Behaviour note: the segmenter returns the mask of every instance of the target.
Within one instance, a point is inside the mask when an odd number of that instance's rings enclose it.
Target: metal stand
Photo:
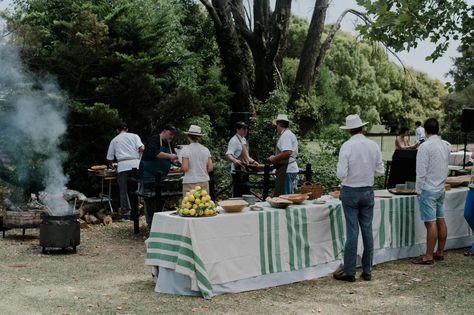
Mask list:
[[[101,199],[101,203],[104,203],[102,202],[107,201],[109,208],[111,214],[113,214],[113,208],[111,202],[112,198],[111,197],[111,180],[115,178],[116,177],[102,177],[101,180],[101,192],[99,196]],[[104,194],[104,181],[107,180],[108,180],[108,194]]]
[[[92,197],[88,198],[83,202],[90,203],[100,203],[102,204],[107,203],[108,207],[110,211],[110,215],[114,213],[111,201],[112,201],[111,195],[112,189],[111,184],[112,186],[111,181],[117,177],[113,176],[105,176],[101,174],[96,173],[92,174],[101,178],[101,190],[98,197]],[[104,194],[104,181],[107,180],[108,182],[108,194]]]
[[[467,132],[464,132],[464,146],[463,163],[463,170],[466,170],[466,159],[467,143]]]

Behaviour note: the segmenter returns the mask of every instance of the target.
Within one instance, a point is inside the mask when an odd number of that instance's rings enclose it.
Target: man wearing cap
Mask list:
[[[346,130],[351,134],[351,138],[344,143],[340,149],[336,175],[342,181],[341,190],[341,198],[346,224],[346,240],[344,252],[344,264],[333,275],[335,279],[351,282],[355,281],[359,226],[361,230],[364,249],[362,259],[362,279],[370,282],[373,262],[373,240],[372,227],[374,200],[373,184],[375,176],[384,176],[384,166],[380,149],[375,142],[365,137],[362,133],[362,127],[367,124],[361,121],[360,117],[357,114],[346,116],[346,125],[339,128]]]
[[[117,131],[118,135],[112,139],[109,145],[107,156],[108,163],[111,164],[116,158],[117,162],[117,182],[119,187],[120,197],[121,217],[121,221],[125,221],[130,219],[130,214],[131,208],[128,193],[128,178],[133,168],[138,168],[141,154],[144,150],[144,146],[139,136],[133,133],[129,133],[126,123],[122,122],[118,126]]]
[[[164,176],[168,174],[172,164],[178,161],[178,156],[174,153],[171,142],[176,132],[176,128],[171,125],[166,125],[159,134],[151,137],[146,144],[140,164],[140,174],[146,178],[154,178],[156,173],[159,172]],[[155,210],[160,212],[164,206],[164,202],[154,207],[154,198],[150,197],[145,197],[146,220],[149,228],[150,228]],[[146,189],[153,189],[152,185],[147,185]]]
[[[270,156],[268,160],[276,166],[276,179],[274,195],[278,196],[282,194],[293,194],[297,186],[297,176],[299,169],[296,160],[298,153],[298,142],[296,136],[289,128],[289,120],[287,115],[283,114],[278,114],[277,118],[272,121],[280,135],[276,145],[275,154]]]
[[[249,188],[242,186],[243,183],[248,182],[248,176],[240,171],[242,166],[252,165],[258,165],[258,163],[249,156],[249,147],[246,138],[248,131],[248,125],[241,121],[237,121],[234,125],[236,133],[230,140],[228,144],[228,148],[226,154],[227,159],[231,162],[231,173],[233,181],[233,197],[240,197],[244,194],[249,193]]]

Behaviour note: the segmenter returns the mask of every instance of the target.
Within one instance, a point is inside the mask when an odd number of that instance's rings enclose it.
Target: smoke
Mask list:
[[[68,182],[68,178],[64,173],[62,165],[66,155],[60,148],[61,140],[66,131],[67,107],[64,102],[64,97],[54,80],[50,78],[41,78],[28,74],[22,64],[18,50],[4,37],[0,41],[0,154],[6,155],[12,165],[15,182],[20,184],[26,189],[28,193],[43,190],[40,196],[53,215],[61,215],[70,213],[70,208],[66,201],[62,198],[62,194]]]

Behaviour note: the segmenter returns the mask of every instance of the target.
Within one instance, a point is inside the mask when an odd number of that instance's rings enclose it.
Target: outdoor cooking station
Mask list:
[[[63,199],[63,195],[52,195],[44,194],[45,199],[58,199],[64,201],[65,208],[61,208],[53,209],[38,201],[35,194],[32,194],[32,199],[25,205],[17,206],[8,200],[8,207],[3,218],[3,237],[4,239],[6,230],[21,228],[23,231],[22,236],[24,240],[26,228],[39,228],[40,245],[44,254],[49,249],[60,249],[65,250],[70,247],[74,253],[80,244],[80,225],[78,220],[78,215],[75,211],[75,205],[69,204]]]

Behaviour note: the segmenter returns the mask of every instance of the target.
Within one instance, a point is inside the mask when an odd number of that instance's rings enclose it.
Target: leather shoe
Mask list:
[[[334,273],[333,275],[334,279],[344,281],[351,282],[355,282],[355,276],[348,275],[344,272],[339,272],[341,273]]]
[[[362,279],[366,281],[371,281],[372,277],[371,278],[371,274],[362,273],[361,276]]]

